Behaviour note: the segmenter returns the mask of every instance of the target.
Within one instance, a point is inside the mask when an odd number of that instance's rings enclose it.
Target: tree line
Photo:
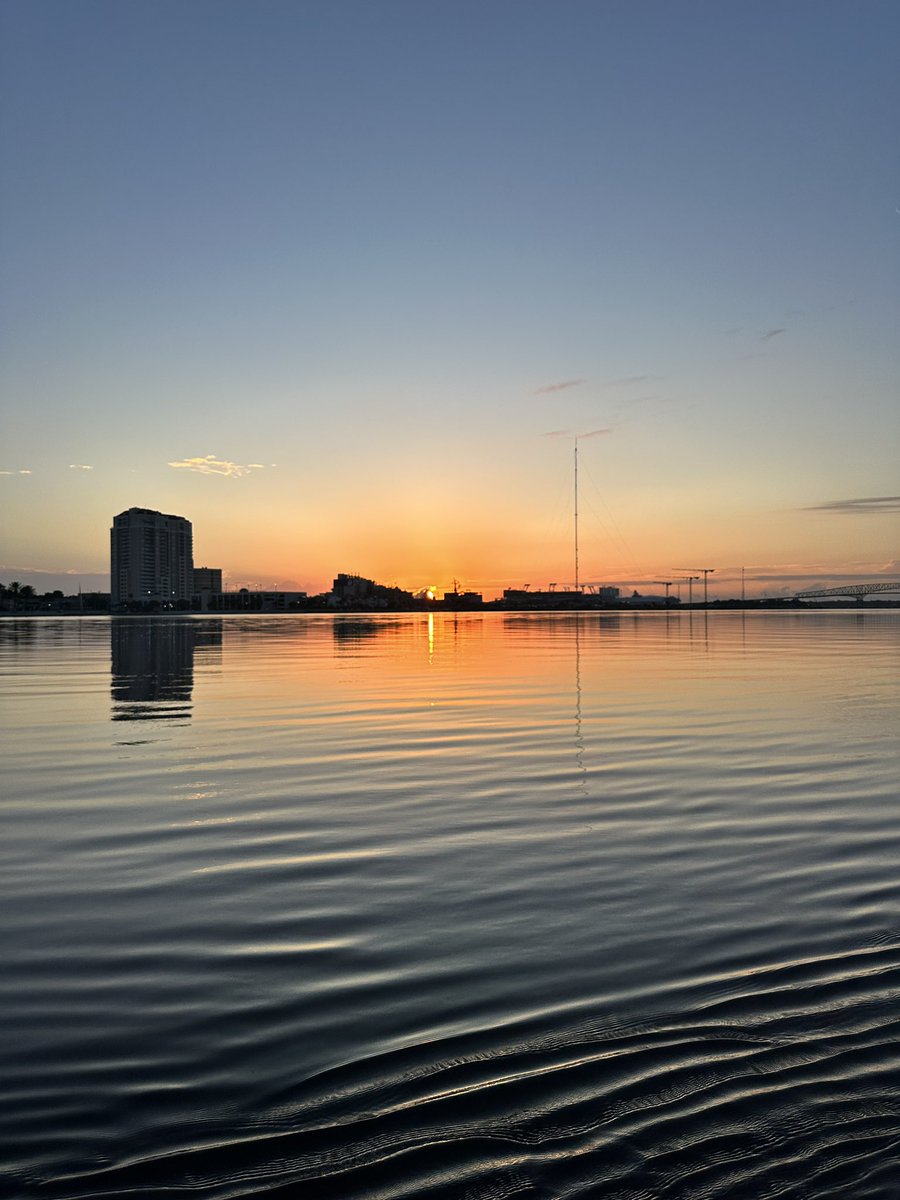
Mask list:
[[[64,599],[64,593],[60,590],[45,593],[39,596],[32,585],[23,584],[18,581],[12,581],[8,586],[0,582],[0,601],[8,606],[11,601],[12,607],[18,607],[20,603],[29,603],[36,600],[57,601]]]

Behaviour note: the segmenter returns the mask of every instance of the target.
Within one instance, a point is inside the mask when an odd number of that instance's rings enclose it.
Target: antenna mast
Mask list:
[[[575,592],[579,591],[579,556],[578,533],[578,439],[576,435],[574,450],[574,525],[575,543],[574,547],[575,551]]]

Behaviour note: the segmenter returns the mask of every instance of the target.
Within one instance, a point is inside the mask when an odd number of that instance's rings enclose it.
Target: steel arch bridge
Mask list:
[[[794,599],[814,599],[832,597],[854,597],[859,604],[863,603],[867,595],[887,593],[900,593],[900,581],[892,582],[874,582],[851,584],[824,589],[815,589],[796,592]]]

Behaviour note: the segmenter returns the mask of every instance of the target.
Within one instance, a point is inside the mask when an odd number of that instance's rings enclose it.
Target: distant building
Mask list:
[[[194,567],[193,572],[193,593],[212,592],[222,592],[222,568]]]
[[[338,608],[362,610],[393,609],[408,609],[416,607],[412,594],[397,587],[383,585],[355,574],[339,573],[332,583],[331,604]]]
[[[634,608],[657,608],[672,607],[679,602],[674,598],[670,599],[663,595],[654,595],[642,594],[635,590],[629,598],[623,598],[622,603]]]
[[[616,587],[591,585],[588,591],[578,590],[558,590],[551,586],[549,590],[532,591],[528,589],[506,589],[503,593],[503,602],[508,609],[546,609],[546,610],[599,608],[618,604],[620,600],[620,591]]]
[[[260,612],[273,613],[303,610],[307,608],[308,594],[303,591],[290,592],[273,590],[268,591],[243,589],[236,591],[207,593],[203,605],[204,611],[215,612]]]
[[[114,517],[111,532],[111,603],[113,609],[173,607],[189,607],[193,592],[193,554],[191,522],[182,517],[140,508],[132,508]]]
[[[462,591],[455,590],[451,592],[445,592],[442,601],[442,606],[453,611],[481,609],[484,605],[483,594],[475,591]]]
[[[193,571],[193,606],[195,610],[206,611],[210,608],[210,598],[222,592],[222,572],[221,568],[195,567]]]

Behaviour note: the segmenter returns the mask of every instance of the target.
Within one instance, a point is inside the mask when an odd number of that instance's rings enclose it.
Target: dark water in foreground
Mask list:
[[[623,614],[105,620],[0,621],[0,695],[6,732],[3,776],[0,1160],[6,1195],[28,1197],[612,1198],[616,1200],[900,1197],[900,613],[876,611],[791,614]]]

